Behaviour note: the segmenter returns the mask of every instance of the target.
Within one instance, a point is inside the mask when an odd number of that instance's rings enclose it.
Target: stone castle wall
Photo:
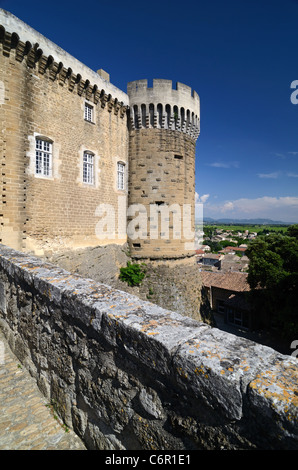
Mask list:
[[[134,238],[130,237],[129,241],[132,257],[158,259],[186,257],[194,254],[195,202],[195,163],[196,141],[199,134],[200,112],[199,98],[196,92],[192,92],[191,88],[179,82],[173,90],[171,80],[154,79],[152,88],[148,87],[148,80],[139,80],[129,83],[127,89],[130,102],[129,115],[129,158],[130,162],[129,181],[129,206],[140,205],[139,218],[139,231]],[[135,220],[133,228],[135,233]]]
[[[4,137],[0,147],[2,209],[1,214],[1,241],[13,247],[38,252],[39,248],[61,244],[70,247],[94,245],[100,243],[96,236],[96,224],[99,218],[95,213],[98,204],[110,204],[117,208],[118,196],[127,196],[127,184],[125,190],[117,190],[117,162],[121,160],[128,168],[128,141],[126,113],[128,102],[128,96],[45,38],[13,16],[1,10],[0,45],[0,82],[1,86],[0,113],[1,132]],[[52,144],[52,174],[48,177],[35,174],[35,154],[37,137],[47,140]],[[90,151],[94,157],[94,180],[92,184],[83,183],[83,151]],[[84,113],[85,103],[93,107],[93,116],[90,122],[85,119]],[[117,241],[123,244],[125,238]]]
[[[131,131],[129,144],[130,152],[129,195],[129,206],[140,204],[144,208],[146,220],[142,221],[142,213],[137,220],[134,216],[132,224],[139,222],[138,238],[129,237],[131,252],[134,257],[149,258],[175,258],[184,257],[195,253],[193,244],[195,223],[194,212],[195,190],[195,142],[185,134],[179,134],[173,131],[164,129],[141,129]],[[190,216],[189,224],[186,223],[188,212]]]
[[[110,84],[108,75],[101,70],[95,73],[36,31],[9,13],[0,9],[0,125],[4,138],[0,149],[1,169],[1,191],[2,201],[0,241],[8,246],[43,256],[50,252],[67,252],[74,249],[118,243],[121,247],[127,240],[127,228],[126,210],[128,203],[144,202],[146,239],[138,249],[131,243],[131,255],[165,261],[169,258],[182,258],[194,253],[187,245],[192,241],[183,237],[183,222],[174,231],[176,217],[171,210],[174,203],[182,211],[184,203],[192,207],[190,230],[194,231],[194,190],[195,142],[198,132],[199,98],[187,85],[177,84],[177,90],[172,89],[171,80],[155,80],[153,90],[145,88],[140,95],[142,81],[129,83],[128,90],[134,102],[130,113],[137,112],[139,102],[141,111],[146,93],[148,104],[148,112],[151,117],[150,99],[158,103],[152,128],[149,118],[148,128],[138,130],[132,125],[129,144],[127,113],[130,96]],[[150,284],[141,295],[150,295],[153,301],[177,309],[186,315],[199,319],[200,292],[201,284],[194,259],[151,268]],[[52,164],[50,176],[36,174],[36,143],[39,138],[47,141],[51,146]],[[109,205],[115,223],[114,232],[98,237],[97,228],[105,213],[97,211],[104,205]],[[94,159],[94,184],[83,183],[83,151],[92,152]],[[158,202],[157,210],[170,208],[166,229],[160,226],[160,220],[151,221],[149,205]],[[125,182],[123,190],[117,189],[117,165],[119,161],[125,164]],[[85,120],[85,103],[93,107],[92,121]],[[160,116],[160,102],[164,103],[164,116]],[[159,271],[163,273],[163,283],[157,288],[161,278]],[[155,223],[154,236],[149,232]],[[187,271],[189,280],[184,279]]]
[[[199,133],[200,109],[199,96],[189,87],[179,82],[173,90],[171,80],[154,80],[152,89],[147,87],[147,79],[128,83],[126,94],[111,84],[108,75],[101,70],[96,74],[49,40],[9,13],[0,9],[0,85],[1,131],[4,137],[0,151],[2,169],[1,182],[2,209],[1,214],[1,242],[12,247],[41,254],[49,249],[85,247],[108,243],[124,243],[127,238],[126,208],[138,203],[144,207],[145,224],[140,223],[140,240],[130,240],[131,254],[136,257],[161,259],[186,257],[194,253],[195,143]],[[115,227],[105,235],[97,233],[98,222],[103,213],[98,211],[99,205],[109,204],[113,211],[106,218],[114,217]],[[40,139],[48,146],[50,164],[49,175],[38,172],[36,161]],[[83,181],[83,165],[84,151],[93,156],[93,183]],[[117,162],[124,164],[124,188],[118,189]],[[90,120],[85,117],[85,105],[92,108]],[[162,214],[165,225],[160,222]]]
[[[297,415],[297,358],[284,356],[269,348],[230,334],[144,301],[132,295],[75,275],[35,258],[1,245],[0,250],[0,324],[14,353],[35,378],[38,385],[49,401],[55,402],[56,409],[67,425],[73,428],[89,449],[159,450],[288,449],[298,450]]]

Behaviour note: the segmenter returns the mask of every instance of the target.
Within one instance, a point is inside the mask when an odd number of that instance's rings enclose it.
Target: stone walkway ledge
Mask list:
[[[0,331],[0,450],[86,450],[85,446],[79,438],[73,431],[63,427],[54,415],[53,411],[39,390],[34,379],[30,375],[28,371],[21,365],[11,351],[7,342],[1,330]]]

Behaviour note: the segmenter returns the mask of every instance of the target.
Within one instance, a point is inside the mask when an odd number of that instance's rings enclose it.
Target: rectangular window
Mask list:
[[[217,311],[218,313],[223,314],[225,309],[224,303],[225,302],[221,300],[217,300]]]
[[[90,153],[86,152],[85,152],[83,156],[83,182],[86,183],[90,184],[94,184],[94,155]]]
[[[85,103],[84,114],[84,118],[86,121],[93,122],[93,106],[89,105],[90,104]]]
[[[52,174],[52,143],[48,141],[36,138],[36,147],[35,152],[36,158],[35,173],[43,176],[50,177]]]
[[[241,312],[236,310],[230,309],[229,308],[228,315],[228,322],[233,325],[241,327],[245,329],[249,329],[249,316],[247,312]]]
[[[117,165],[117,189],[120,190],[124,190],[125,188],[125,164],[118,162]]]

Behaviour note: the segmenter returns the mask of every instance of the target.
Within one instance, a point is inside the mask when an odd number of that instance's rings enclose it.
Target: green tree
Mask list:
[[[250,260],[248,275],[248,282],[252,290],[250,297],[254,308],[255,314],[265,312],[270,318],[271,324],[275,324],[279,329],[283,335],[289,339],[298,334],[298,311],[297,306],[298,282],[298,226],[291,226],[284,234],[277,233],[259,237],[251,243],[246,252]]]
[[[295,224],[288,227],[286,234],[297,239],[298,239],[298,224]]]

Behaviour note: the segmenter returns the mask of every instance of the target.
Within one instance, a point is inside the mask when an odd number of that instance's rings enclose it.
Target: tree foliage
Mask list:
[[[250,244],[246,252],[250,260],[248,276],[248,282],[252,290],[252,298],[255,311],[262,311],[266,310],[269,314],[271,319],[271,323],[276,325],[282,332],[284,336],[289,337],[294,335],[298,335],[298,311],[297,307],[298,291],[298,224],[289,227],[285,234],[278,233],[265,236],[260,236]]]

